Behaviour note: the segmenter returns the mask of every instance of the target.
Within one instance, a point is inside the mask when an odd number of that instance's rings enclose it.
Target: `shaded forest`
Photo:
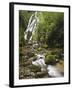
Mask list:
[[[64,13],[58,12],[45,12],[47,11],[43,12],[29,11],[24,11],[20,10],[19,13],[19,78],[22,79],[27,78],[25,79],[36,78],[43,78],[54,77],[50,75],[49,74],[49,73],[47,69],[49,64],[50,65],[51,65],[58,69],[61,72],[59,72],[63,77],[64,73]],[[39,64],[38,65],[35,63],[36,61],[37,60],[44,60],[44,62],[42,61],[42,64],[43,65]],[[28,25],[29,23],[31,27],[28,27]],[[32,24],[34,21],[35,19],[35,23],[33,24]],[[27,34],[27,36],[25,39],[25,35]],[[31,17],[32,15],[32,19]],[[29,22],[30,20],[30,24]],[[40,54],[40,58],[39,56]],[[59,75],[58,73],[57,75]],[[30,31],[31,30],[33,31]],[[41,61],[39,62],[40,63]]]

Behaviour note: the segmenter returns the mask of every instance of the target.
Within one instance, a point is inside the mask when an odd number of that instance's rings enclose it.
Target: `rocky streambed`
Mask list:
[[[61,60],[53,65],[52,63],[52,65],[48,64],[45,63],[45,53],[49,51],[47,49],[37,50],[38,49],[31,47],[33,46],[27,46],[21,49],[24,51],[22,51],[23,53],[21,60],[22,58],[22,62],[20,59],[19,68],[19,79],[24,79],[39,78],[46,78],[59,77],[63,77],[64,75],[64,62],[65,61]]]

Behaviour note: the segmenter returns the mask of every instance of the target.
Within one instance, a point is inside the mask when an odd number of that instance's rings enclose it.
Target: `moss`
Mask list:
[[[52,55],[56,55],[56,59],[57,58],[59,59],[63,57],[62,56],[61,53],[62,55],[62,50],[61,49],[57,49],[51,52]]]
[[[36,49],[38,50],[36,51],[41,51],[43,49],[40,47]]]
[[[45,56],[50,55],[51,55],[51,51],[47,51],[49,52],[46,52]]]
[[[52,65],[56,63],[55,56],[56,55],[46,55],[45,58],[45,64],[52,64]]]
[[[44,44],[42,47],[46,49],[48,48],[48,45]]]

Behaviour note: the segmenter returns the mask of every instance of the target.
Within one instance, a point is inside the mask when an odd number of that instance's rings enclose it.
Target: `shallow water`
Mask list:
[[[62,77],[62,75],[60,71],[54,66],[50,65],[48,65],[47,70],[48,70],[48,74],[53,77]]]
[[[46,71],[46,65],[44,61],[44,57],[45,59],[44,55],[42,55],[38,54],[37,56],[37,60],[36,61],[32,61],[32,64],[38,66],[42,67],[41,68],[41,71]]]
[[[43,55],[38,54],[37,56],[37,60],[36,61],[32,61],[32,64],[38,66],[42,67],[41,68],[41,72],[42,71],[46,70],[45,71],[47,70],[48,75],[52,77],[62,77],[63,76],[56,66],[50,65],[46,65],[44,60],[45,58],[45,56]]]

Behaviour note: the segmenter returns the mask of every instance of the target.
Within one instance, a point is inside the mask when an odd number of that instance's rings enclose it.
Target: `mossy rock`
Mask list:
[[[33,65],[30,67],[32,73],[33,72],[40,72],[41,71],[41,67],[34,65]]]
[[[33,61],[37,60],[37,56],[34,56],[33,59]]]
[[[51,51],[47,51],[45,55],[45,56],[50,55],[51,55]]]
[[[45,44],[41,47],[47,49],[48,47],[49,46]]]
[[[62,50],[61,49],[57,49],[51,52],[52,55],[56,55],[56,58],[62,58],[62,54],[61,56],[62,52]]]
[[[60,53],[60,50],[58,49],[54,50],[50,53],[53,55]]]
[[[46,55],[45,58],[45,64],[49,64],[52,65],[56,63],[56,60],[55,55]]]
[[[43,49],[40,47],[36,49],[38,50],[36,51],[41,51]]]
[[[37,56],[36,55],[34,56],[29,58],[29,60],[33,61],[37,60]]]
[[[32,57],[36,55],[32,52],[28,52],[27,55],[30,57]]]
[[[35,76],[35,78],[42,78],[48,74],[47,72],[37,72]]]

